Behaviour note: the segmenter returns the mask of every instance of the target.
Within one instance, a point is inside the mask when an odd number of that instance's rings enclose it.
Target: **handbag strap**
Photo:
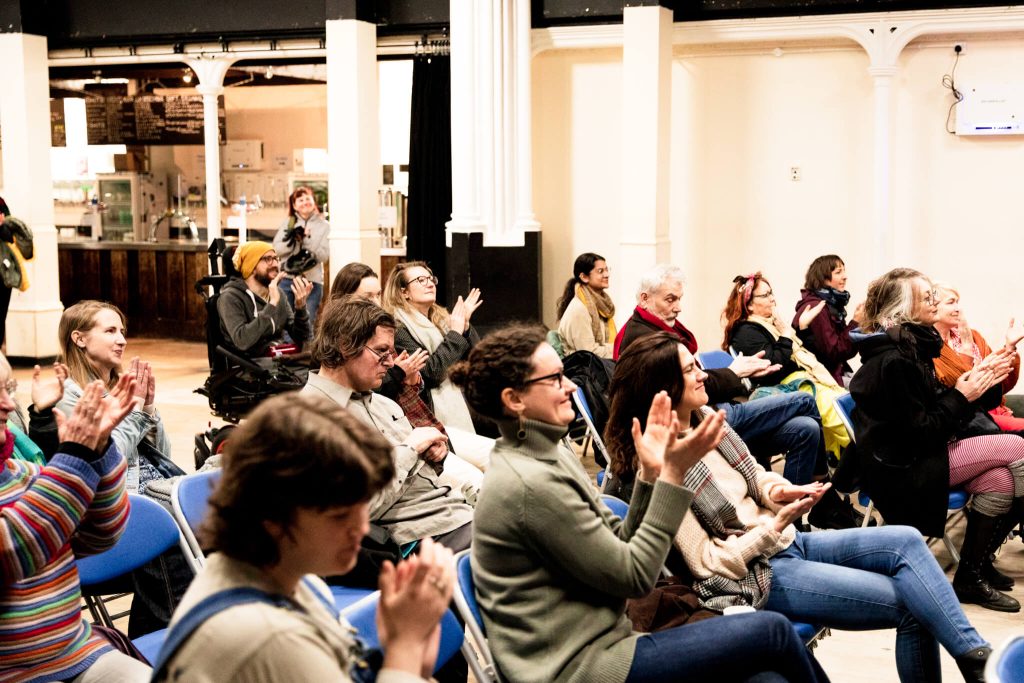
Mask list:
[[[153,667],[151,683],[160,680],[169,661],[199,627],[215,614],[231,607],[253,603],[267,603],[283,609],[298,609],[297,605],[285,596],[269,593],[260,589],[249,587],[238,587],[213,593],[202,600],[191,609],[169,629]],[[301,580],[319,600],[336,621],[341,618],[336,606],[321,593],[307,576]]]

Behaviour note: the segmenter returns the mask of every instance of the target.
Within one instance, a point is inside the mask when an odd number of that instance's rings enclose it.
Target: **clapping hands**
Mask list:
[[[461,334],[465,332],[468,327],[472,315],[482,304],[481,294],[479,288],[473,288],[465,298],[459,296],[452,310],[450,318],[451,328]]]
[[[96,380],[86,385],[80,398],[70,416],[66,416],[60,409],[54,409],[54,415],[57,423],[58,437],[61,442],[71,442],[78,443],[96,452],[106,445],[112,431],[133,409],[136,396],[136,377],[130,373],[125,373],[120,378],[117,384],[108,394],[102,381]]]
[[[53,377],[45,378],[39,365],[34,366],[32,378],[31,398],[34,409],[38,412],[52,407],[60,401],[64,392],[64,382],[70,374],[67,366],[62,363],[56,362],[52,365]]]
[[[724,436],[724,411],[719,411],[707,417],[695,428],[681,437],[679,432],[680,424],[666,392],[662,391],[657,394],[651,404],[645,428],[641,430],[639,419],[633,418],[632,435],[639,463],[638,479],[651,482],[660,477],[675,485],[681,485],[689,468],[718,445]]]

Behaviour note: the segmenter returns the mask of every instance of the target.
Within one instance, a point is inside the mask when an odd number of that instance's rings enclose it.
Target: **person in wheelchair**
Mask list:
[[[227,341],[245,357],[258,358],[272,355],[275,347],[290,341],[298,351],[311,337],[310,321],[306,308],[307,298],[312,290],[312,284],[302,276],[296,276],[291,284],[296,306],[293,310],[279,288],[282,276],[278,255],[272,245],[261,241],[251,241],[242,245],[234,252],[233,263],[240,276],[230,279],[221,290],[217,303],[221,329]]]

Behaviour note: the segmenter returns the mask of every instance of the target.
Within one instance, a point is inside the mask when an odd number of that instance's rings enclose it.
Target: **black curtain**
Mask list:
[[[409,168],[409,188],[407,234],[407,260],[421,260],[427,262],[439,280],[437,298],[439,303],[447,304],[448,279],[446,269],[445,224],[451,218],[452,206],[451,145],[451,93],[450,60],[448,56],[418,56],[414,62],[412,93]]]

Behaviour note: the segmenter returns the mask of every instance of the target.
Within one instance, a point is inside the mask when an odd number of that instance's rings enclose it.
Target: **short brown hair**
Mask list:
[[[846,265],[838,255],[832,254],[817,257],[810,265],[805,276],[804,289],[813,290],[825,289],[827,281],[831,280],[832,273],[839,264]]]
[[[311,355],[314,361],[327,368],[337,368],[344,364],[346,360],[359,354],[364,346],[372,339],[378,326],[394,329],[397,324],[392,316],[374,303],[360,299],[346,298],[332,299],[325,304],[318,317],[316,334],[311,344]]]
[[[507,418],[501,398],[503,388],[522,388],[533,369],[532,355],[545,340],[547,332],[539,326],[518,324],[490,334],[473,348],[467,360],[454,364],[449,371],[449,377],[456,386],[462,387],[468,404],[481,415],[494,419]]]
[[[265,522],[273,522],[289,528],[298,508],[328,509],[332,507],[353,505],[367,500],[386,485],[395,475],[390,445],[380,433],[360,421],[334,402],[322,397],[306,396],[294,392],[273,396],[256,408],[229,438],[224,449],[222,476],[210,499],[210,510],[199,532],[206,545],[233,558],[260,566],[273,565],[280,559],[278,546],[265,527]]]

